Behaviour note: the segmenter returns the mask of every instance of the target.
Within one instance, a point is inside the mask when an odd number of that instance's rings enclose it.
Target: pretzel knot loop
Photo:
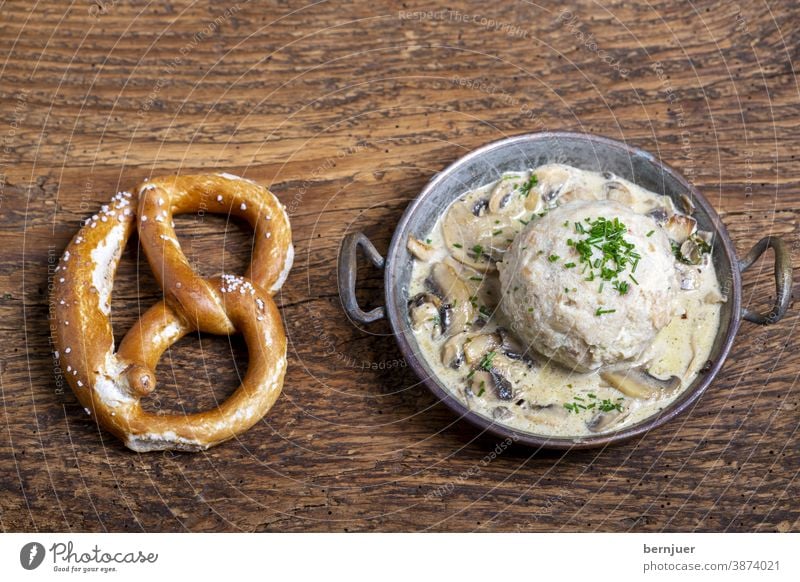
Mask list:
[[[271,296],[285,281],[293,260],[290,225],[284,208],[268,190],[253,182],[225,174],[159,178],[140,185],[135,194],[121,192],[86,223],[69,244],[57,268],[52,300],[51,326],[62,370],[80,402],[99,424],[123,440],[128,447],[137,451],[173,449],[189,451],[203,450],[242,433],[262,418],[275,402],[281,390],[286,367],[286,339],[279,313]],[[154,414],[144,411],[139,400],[155,390],[155,369],[163,352],[183,336],[197,330],[224,336],[241,331],[247,343],[250,363],[241,385],[229,398],[210,411],[188,414]],[[174,215],[201,210],[238,216],[248,221],[255,231],[251,265],[244,277],[225,274],[205,279],[193,271],[178,242],[172,220]],[[126,243],[134,228],[138,229],[140,240],[154,275],[163,288],[165,297],[146,311],[125,336],[116,352],[110,320],[110,297],[115,271]]]

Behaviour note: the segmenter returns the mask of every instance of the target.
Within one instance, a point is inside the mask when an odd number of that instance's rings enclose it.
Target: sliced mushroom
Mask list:
[[[679,251],[682,259],[689,264],[698,265],[702,261],[703,253],[700,247],[694,239],[690,238],[682,243]]]
[[[518,381],[522,378],[529,375],[533,365],[524,359],[513,359],[505,354],[501,346],[498,350],[492,353],[490,362],[491,370],[509,380]]]
[[[695,231],[697,223],[694,218],[681,214],[674,214],[668,218],[664,226],[670,239],[680,244],[687,240]]]
[[[669,218],[669,214],[668,214],[666,209],[662,207],[657,207],[647,213],[647,215],[654,219],[660,226],[663,226]]]
[[[469,258],[471,260],[476,262],[487,257],[493,266],[498,262],[502,261],[504,256],[507,251],[507,247],[501,247],[491,244],[486,246],[480,245],[476,245],[471,248],[466,250],[466,254]]]
[[[415,330],[428,329],[431,333],[431,337],[435,338],[441,335],[443,329],[440,311],[442,303],[440,299],[431,293],[421,293],[411,299],[408,303],[409,308],[408,311],[412,326]]]
[[[453,328],[453,322],[452,320],[453,310],[452,306],[448,303],[442,305],[439,311],[440,315],[440,322],[442,330],[442,333],[449,333]]]
[[[478,200],[470,196],[453,204],[442,219],[442,230],[447,249],[457,261],[481,272],[495,272],[496,262],[500,260],[514,236],[521,228],[520,218],[527,216],[523,197],[516,194],[515,180],[501,180],[488,199],[482,198]]]
[[[473,204],[472,209],[473,216],[480,217],[484,215],[489,206],[489,200],[485,198],[481,198]]]
[[[561,164],[547,164],[536,169],[537,184],[534,190],[538,194],[538,198],[548,206],[553,206],[557,199],[569,192],[568,184],[573,175],[574,169]]]
[[[433,260],[436,253],[435,249],[430,245],[421,241],[413,236],[409,235],[407,244],[407,248],[415,258],[425,262]]]
[[[534,360],[530,354],[530,350],[525,349],[515,336],[514,336],[506,329],[501,327],[496,330],[501,340],[501,347],[505,356],[513,360],[523,361],[531,368],[534,364]]]
[[[476,278],[468,278],[468,284],[470,285],[473,295],[477,297],[478,302],[481,307],[480,312],[487,318],[491,317],[497,313],[498,304],[502,296],[502,292],[499,279],[498,277],[486,277],[480,280]]]
[[[600,372],[600,377],[611,386],[629,397],[640,399],[646,399],[670,396],[680,389],[681,381],[676,375],[664,380],[654,377],[641,367],[633,367],[625,370],[605,370]]]
[[[608,199],[630,206],[636,203],[637,199],[630,190],[630,189],[621,182],[614,180],[615,181],[610,181],[605,184],[604,188]]]
[[[507,407],[503,406],[498,406],[493,409],[492,414],[493,419],[502,421],[510,418],[514,415]]]
[[[694,203],[690,197],[685,194],[681,194],[680,198],[682,209],[685,214],[690,215],[694,213],[696,208]]]
[[[517,188],[518,181],[513,178],[504,178],[499,181],[492,191],[488,203],[488,209],[490,213],[497,214],[506,209],[513,200],[513,196]]]
[[[549,164],[535,169],[538,183],[536,188],[546,206],[552,208],[558,203],[566,203],[578,200],[602,200],[606,198],[606,193],[603,187],[605,181],[599,175],[561,164]]]
[[[459,277],[454,268],[445,263],[438,263],[433,266],[429,280],[436,293],[442,298],[444,303],[443,310],[444,328],[448,334],[457,333],[464,330],[472,322],[474,309],[470,301],[470,292],[465,282]]]
[[[504,377],[500,371],[494,368],[485,369],[477,367],[470,372],[469,381],[469,386],[475,395],[485,397],[490,395],[500,400],[508,401],[513,398],[513,387],[510,381]]]
[[[560,194],[563,184],[553,185],[548,190],[543,190],[539,185],[539,176],[538,171],[534,172],[530,172],[526,178],[524,183],[530,183],[533,179],[534,185],[524,197],[524,208],[529,212],[538,213],[544,210],[544,204],[553,202]]]
[[[467,334],[462,332],[457,334],[446,340],[441,349],[441,359],[443,366],[455,369],[459,368],[464,363],[464,358],[463,347]]]
[[[607,412],[599,412],[592,417],[586,424],[587,428],[594,433],[600,432],[620,423],[629,415],[630,411],[628,408],[621,411],[615,409]]]
[[[500,345],[501,340],[499,335],[495,333],[477,333],[473,334],[469,334],[465,340],[463,346],[463,350],[465,358],[468,364],[476,364],[489,352],[497,349]]]
[[[469,387],[474,395],[480,397],[484,397],[493,390],[493,381],[488,371],[479,369],[472,371],[468,381]]]
[[[712,243],[713,239],[713,233],[709,231],[697,230],[695,236],[701,240],[710,247]]]
[[[562,405],[552,403],[544,405],[530,403],[529,408],[528,415],[535,421],[541,424],[552,426],[559,426],[569,414],[568,410]]]
[[[438,296],[431,293],[421,292],[416,295],[409,300],[409,306],[412,307],[417,306],[421,306],[427,303],[431,304],[438,310],[442,304],[441,300]]]
[[[657,206],[648,212],[647,215],[655,219],[660,226],[664,225],[670,217],[674,215],[676,211],[674,203],[671,197],[667,195],[661,195]]]
[[[497,397],[501,400],[511,400],[513,397],[513,387],[510,381],[503,376],[496,368],[491,368],[489,371]]]
[[[564,184],[554,186],[547,190],[543,191],[539,197],[540,200],[546,204],[551,204],[561,195],[564,188]]]
[[[410,313],[413,326],[415,330],[419,330],[423,328],[429,329],[432,333],[432,338],[441,334],[435,330],[441,329],[440,322],[439,310],[429,303],[425,303],[420,306],[413,306]]]
[[[458,261],[480,271],[494,271],[496,267],[490,255],[482,252],[483,248],[488,248],[492,240],[492,224],[488,217],[480,217],[475,215],[471,204],[467,200],[454,203],[447,212],[442,222],[442,229],[447,249]]]
[[[489,202],[489,211],[494,214],[502,213],[518,215],[521,211],[540,212],[542,205],[542,199],[535,187],[538,182],[538,176],[531,172],[524,175],[512,176],[505,176],[500,180],[492,191]]]

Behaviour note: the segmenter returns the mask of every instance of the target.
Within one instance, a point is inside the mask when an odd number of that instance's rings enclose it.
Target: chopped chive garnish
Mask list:
[[[597,276],[602,280],[598,290],[603,291],[605,281],[609,281],[620,294],[625,294],[628,290],[628,284],[619,281],[619,277],[626,269],[630,268],[630,272],[634,272],[642,255],[635,251],[635,246],[622,236],[627,232],[627,228],[618,218],[608,219],[601,216],[593,220],[587,217],[583,222],[574,222],[576,233],[587,236],[581,240],[568,239],[567,244],[575,249],[579,255],[579,262],[584,264],[583,272],[589,271],[586,280],[593,281]]]
[[[623,409],[621,402],[614,402],[609,399],[603,399],[600,403],[598,407],[601,411],[605,412],[609,412],[615,410],[622,412]]]
[[[621,398],[616,402],[609,399],[598,400],[596,395],[590,393],[586,395],[595,400],[587,404],[582,404],[586,401],[581,397],[575,394],[573,402],[565,403],[562,405],[569,411],[578,414],[583,410],[592,410],[597,409],[603,412],[609,412],[615,410],[622,412],[623,408],[622,403],[618,401],[625,398]]]
[[[491,351],[485,354],[478,365],[478,367],[482,369],[487,371],[491,369],[493,360],[496,355],[496,351]]]
[[[529,195],[531,190],[538,182],[537,178],[535,174],[531,173],[529,179],[523,184],[519,188],[520,194],[525,197]]]
[[[595,313],[596,316],[600,316],[606,314],[613,313],[617,310],[615,309],[606,309],[598,308]]]

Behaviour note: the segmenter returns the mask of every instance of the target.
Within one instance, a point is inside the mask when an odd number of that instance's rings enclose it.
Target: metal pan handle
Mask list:
[[[746,308],[742,309],[742,315],[745,320],[755,323],[764,325],[776,323],[784,316],[788,308],[791,296],[792,284],[792,267],[791,258],[787,247],[783,239],[773,236],[767,236],[756,243],[748,253],[737,265],[742,274],[769,248],[773,248],[775,253],[774,270],[776,285],[776,299],[773,308],[766,314],[755,312]]]
[[[361,324],[366,324],[376,321],[385,317],[385,308],[381,306],[365,313],[359,306],[356,296],[357,256],[359,247],[363,249],[365,254],[372,264],[380,269],[384,269],[385,261],[368,238],[361,231],[345,235],[340,248],[338,267],[338,285],[340,298],[345,311],[351,319]]]

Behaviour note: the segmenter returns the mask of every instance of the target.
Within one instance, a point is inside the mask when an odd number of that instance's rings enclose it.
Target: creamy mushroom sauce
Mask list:
[[[721,293],[709,251],[713,242],[711,233],[696,230],[691,201],[686,197],[678,210],[669,196],[656,194],[612,174],[585,171],[561,164],[550,164],[525,172],[504,174],[500,180],[470,191],[455,201],[438,220],[431,232],[408,238],[408,247],[415,258],[410,285],[409,317],[422,355],[440,380],[467,407],[500,424],[531,433],[559,437],[577,437],[617,430],[641,421],[663,409],[692,383],[706,364],[719,327],[721,305],[726,299]],[[553,207],[574,200],[606,200],[620,201],[635,211],[653,217],[672,242],[680,275],[679,314],[666,326],[630,369],[600,370],[580,374],[545,358],[519,342],[498,306],[501,294],[496,265],[520,229]]]

